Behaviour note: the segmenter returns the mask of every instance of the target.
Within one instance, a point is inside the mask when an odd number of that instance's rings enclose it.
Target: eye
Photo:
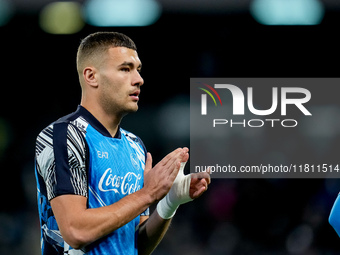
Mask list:
[[[130,70],[131,69],[127,67],[123,67],[122,69],[121,67],[121,71],[125,72],[129,72]]]

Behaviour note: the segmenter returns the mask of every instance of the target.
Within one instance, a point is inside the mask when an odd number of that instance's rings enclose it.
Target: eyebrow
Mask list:
[[[130,66],[128,67],[132,68],[136,65],[132,62],[128,62],[126,61],[119,65],[120,66]],[[142,64],[140,63],[138,67],[137,68],[137,69],[141,69],[142,68]]]

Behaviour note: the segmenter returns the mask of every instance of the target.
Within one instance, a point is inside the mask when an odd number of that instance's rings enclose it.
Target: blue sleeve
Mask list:
[[[334,203],[331,211],[329,217],[329,222],[330,224],[334,229],[340,238],[340,194],[339,194]]]

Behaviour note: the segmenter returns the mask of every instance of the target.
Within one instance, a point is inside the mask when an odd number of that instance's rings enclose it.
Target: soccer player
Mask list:
[[[137,111],[141,87],[144,82],[140,74],[142,64],[138,56],[134,42],[128,36],[114,32],[99,32],[90,35],[81,41],[77,54],[77,67],[82,93],[81,102],[76,111],[56,121],[41,131],[36,140],[35,170],[37,183],[39,212],[41,228],[41,247],[43,255],[66,254],[150,254],[162,239],[179,205],[197,198],[205,192],[210,182],[209,173],[183,175],[183,168],[189,156],[187,148],[179,148],[171,152],[152,168],[152,155],[147,152],[140,138],[120,127],[121,118],[128,113]],[[148,207],[157,202],[156,210],[150,215]]]

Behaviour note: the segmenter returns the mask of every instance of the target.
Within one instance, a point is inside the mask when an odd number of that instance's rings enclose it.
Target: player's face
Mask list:
[[[106,57],[103,63],[99,68],[98,79],[100,90],[100,102],[105,109],[111,113],[116,114],[125,114],[129,112],[133,112],[138,110],[138,105],[140,90],[140,86],[142,86],[144,82],[140,74],[141,68],[141,62],[136,51],[125,47],[115,47],[109,49]]]

